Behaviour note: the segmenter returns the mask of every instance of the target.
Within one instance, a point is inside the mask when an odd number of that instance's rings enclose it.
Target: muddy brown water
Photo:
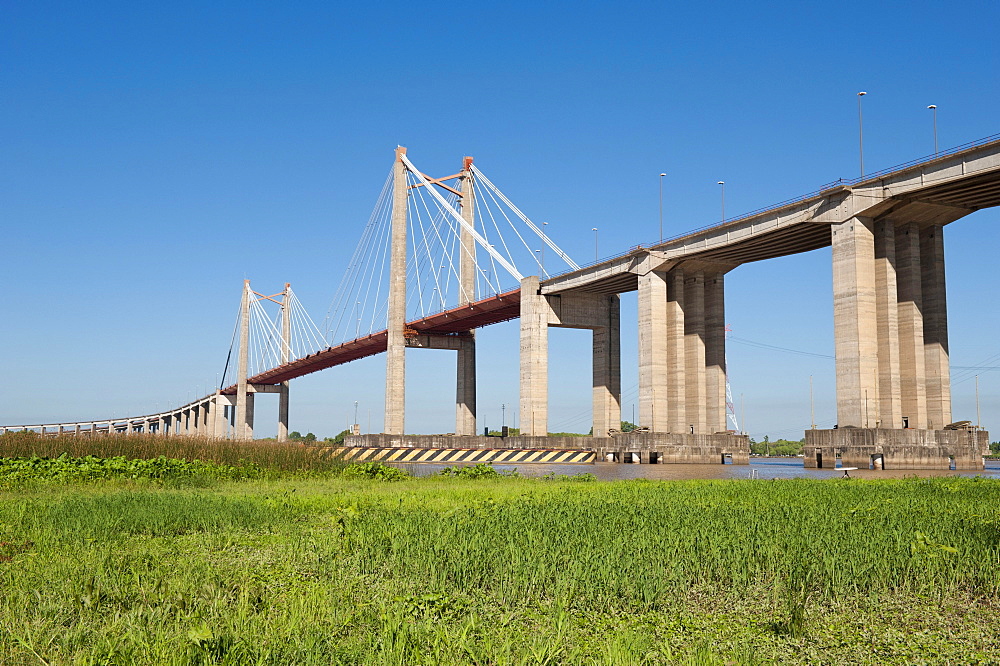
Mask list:
[[[561,465],[543,464],[495,465],[495,469],[502,471],[516,470],[524,476],[539,477],[549,474],[566,475],[589,473],[601,480],[649,479],[654,480],[737,479],[841,478],[845,473],[840,469],[805,469],[801,458],[760,457],[751,459],[750,465],[655,464],[630,464],[604,463]],[[873,479],[884,479],[914,477],[952,476],[1000,478],[1000,461],[989,460],[984,470],[975,471],[923,470],[874,470],[860,469],[848,472],[852,478]],[[445,467],[452,466],[447,464],[422,463],[396,465],[417,476],[427,476],[435,474]]]

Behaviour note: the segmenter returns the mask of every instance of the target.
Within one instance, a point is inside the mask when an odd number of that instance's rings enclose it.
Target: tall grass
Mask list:
[[[359,512],[345,527],[344,543],[359,568],[369,574],[400,575],[400,583],[416,578],[436,590],[460,589],[534,601],[562,598],[632,611],[660,607],[694,587],[705,585],[743,595],[754,589],[787,589],[789,598],[826,598],[880,592],[936,594],[962,591],[984,596],[1000,593],[1000,483],[990,480],[931,479],[906,481],[826,483],[807,480],[771,482],[709,482],[589,484],[557,493],[458,505],[442,514],[438,509],[404,506]]]
[[[513,478],[466,480],[443,476],[386,483],[365,479],[287,479],[196,489],[141,489],[93,485],[0,495],[0,663],[103,664],[462,664],[873,663],[1000,662],[1000,645],[992,638],[1000,581],[1000,482],[990,480],[625,482],[584,483]]]
[[[0,457],[41,457],[54,458],[64,454],[73,457],[94,456],[102,458],[123,457],[134,459],[153,459],[161,456],[183,460],[199,460],[227,465],[254,464],[267,469],[290,471],[335,471],[341,469],[343,465],[324,456],[321,449],[296,443],[279,443],[272,441],[249,441],[223,440],[190,436],[161,436],[148,434],[80,436],[69,435],[41,436],[32,432],[15,432],[0,435]]]

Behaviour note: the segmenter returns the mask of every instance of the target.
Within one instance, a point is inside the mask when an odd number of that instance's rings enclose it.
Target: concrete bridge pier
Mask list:
[[[838,454],[846,464],[867,468],[870,455],[878,455],[887,468],[947,468],[956,461],[982,469],[983,433],[945,429],[952,422],[942,224],[884,217],[876,220],[858,215],[832,226],[832,244],[838,428],[830,431],[807,431],[806,466],[831,466]]]
[[[725,269],[687,269],[678,267],[667,271],[651,270],[639,276],[639,337],[640,425],[655,433],[694,434],[712,434],[726,431],[726,396],[724,278]]]
[[[621,411],[620,344],[620,304],[618,295],[577,293],[549,296],[540,293],[538,276],[528,276],[521,281],[520,342],[520,423],[522,436],[548,436],[548,327],[589,329],[593,331],[593,375],[592,379],[593,431],[595,437],[606,437],[610,428],[619,428]]]

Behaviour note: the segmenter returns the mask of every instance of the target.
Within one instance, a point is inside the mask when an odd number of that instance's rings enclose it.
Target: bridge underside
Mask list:
[[[520,290],[516,289],[407,323],[407,335],[453,336],[478,328],[514,319],[520,316]],[[260,385],[276,384],[332,367],[385,352],[387,348],[388,333],[384,330],[306,356],[249,378],[247,383]],[[223,395],[236,394],[237,386],[232,385],[222,390]]]

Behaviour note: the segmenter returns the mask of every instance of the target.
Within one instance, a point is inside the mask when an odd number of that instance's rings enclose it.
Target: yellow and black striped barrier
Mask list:
[[[547,463],[552,464],[591,463],[595,461],[596,455],[594,451],[558,449],[470,449],[448,448],[414,448],[402,447],[398,448],[372,447],[344,447],[329,450],[329,455],[333,458],[349,462],[416,463],[482,463],[505,464]]]

